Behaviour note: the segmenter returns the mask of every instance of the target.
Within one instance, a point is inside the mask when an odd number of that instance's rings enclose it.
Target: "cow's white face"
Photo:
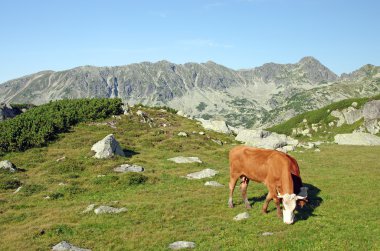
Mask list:
[[[283,200],[283,219],[284,223],[288,224],[292,224],[294,221],[294,211],[296,206],[297,196],[298,195],[292,194],[286,194],[282,196]]]

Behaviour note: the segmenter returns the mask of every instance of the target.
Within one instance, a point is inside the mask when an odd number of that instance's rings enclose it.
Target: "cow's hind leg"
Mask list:
[[[237,175],[230,174],[230,178],[229,187],[230,190],[228,204],[230,208],[233,208],[234,207],[233,202],[233,194],[237,180],[238,180],[239,176]]]
[[[248,200],[247,195],[247,188],[249,183],[249,179],[243,175],[242,180],[240,187],[244,203],[245,203],[246,208],[250,209],[251,208],[252,208]]]

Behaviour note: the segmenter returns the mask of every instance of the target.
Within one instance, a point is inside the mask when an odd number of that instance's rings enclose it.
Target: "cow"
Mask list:
[[[245,146],[239,146],[232,148],[229,154],[230,170],[230,177],[229,188],[230,190],[228,203],[229,207],[234,208],[232,197],[237,180],[241,177],[241,191],[244,202],[247,208],[252,208],[247,198],[247,187],[250,180],[266,184],[268,191],[262,210],[263,213],[267,213],[268,204],[273,199],[276,205],[278,217],[283,216],[284,223],[291,224],[294,222],[294,211],[297,200],[305,200],[307,196],[307,188],[302,186],[302,182],[298,165],[296,160],[292,157],[284,153],[275,150],[263,149]],[[281,198],[284,208],[281,212],[280,203]]]

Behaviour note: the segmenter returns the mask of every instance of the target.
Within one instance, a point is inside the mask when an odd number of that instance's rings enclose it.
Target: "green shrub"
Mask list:
[[[32,196],[30,195],[38,193],[46,189],[44,186],[36,184],[27,184],[29,185],[25,185],[21,191],[23,195],[28,196]]]
[[[66,132],[74,125],[81,122],[107,118],[111,115],[122,113],[122,103],[121,99],[98,99],[89,99],[61,100],[52,102],[33,108],[18,116],[0,123],[0,152],[21,151],[34,147],[38,147],[46,145],[50,141],[56,139],[59,133]]]
[[[5,178],[0,180],[0,189],[8,190],[9,189],[16,189],[22,185],[21,181],[17,180],[19,179],[9,178]]]
[[[129,185],[135,185],[144,184],[148,179],[148,177],[142,174],[138,173],[128,173],[127,175],[126,173],[126,178],[128,186]]]

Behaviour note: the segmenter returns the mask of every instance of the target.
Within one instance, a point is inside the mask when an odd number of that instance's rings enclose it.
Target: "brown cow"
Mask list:
[[[294,158],[284,153],[274,150],[262,149],[244,146],[237,146],[231,150],[229,155],[230,167],[230,180],[229,184],[230,192],[228,205],[232,208],[233,204],[232,196],[237,181],[240,177],[242,179],[241,188],[243,199],[247,208],[250,208],[251,206],[247,198],[247,187],[250,179],[257,182],[264,183],[267,187],[269,191],[262,209],[263,213],[267,213],[267,209],[269,202],[273,199],[277,208],[277,214],[280,218],[283,214],[283,221],[288,224],[292,224],[294,220],[294,211],[297,199],[305,200],[306,196],[295,195],[300,192],[305,193],[307,188],[302,187],[302,182],[300,175],[298,164]],[[281,213],[280,202],[281,197],[283,200],[284,209]]]

